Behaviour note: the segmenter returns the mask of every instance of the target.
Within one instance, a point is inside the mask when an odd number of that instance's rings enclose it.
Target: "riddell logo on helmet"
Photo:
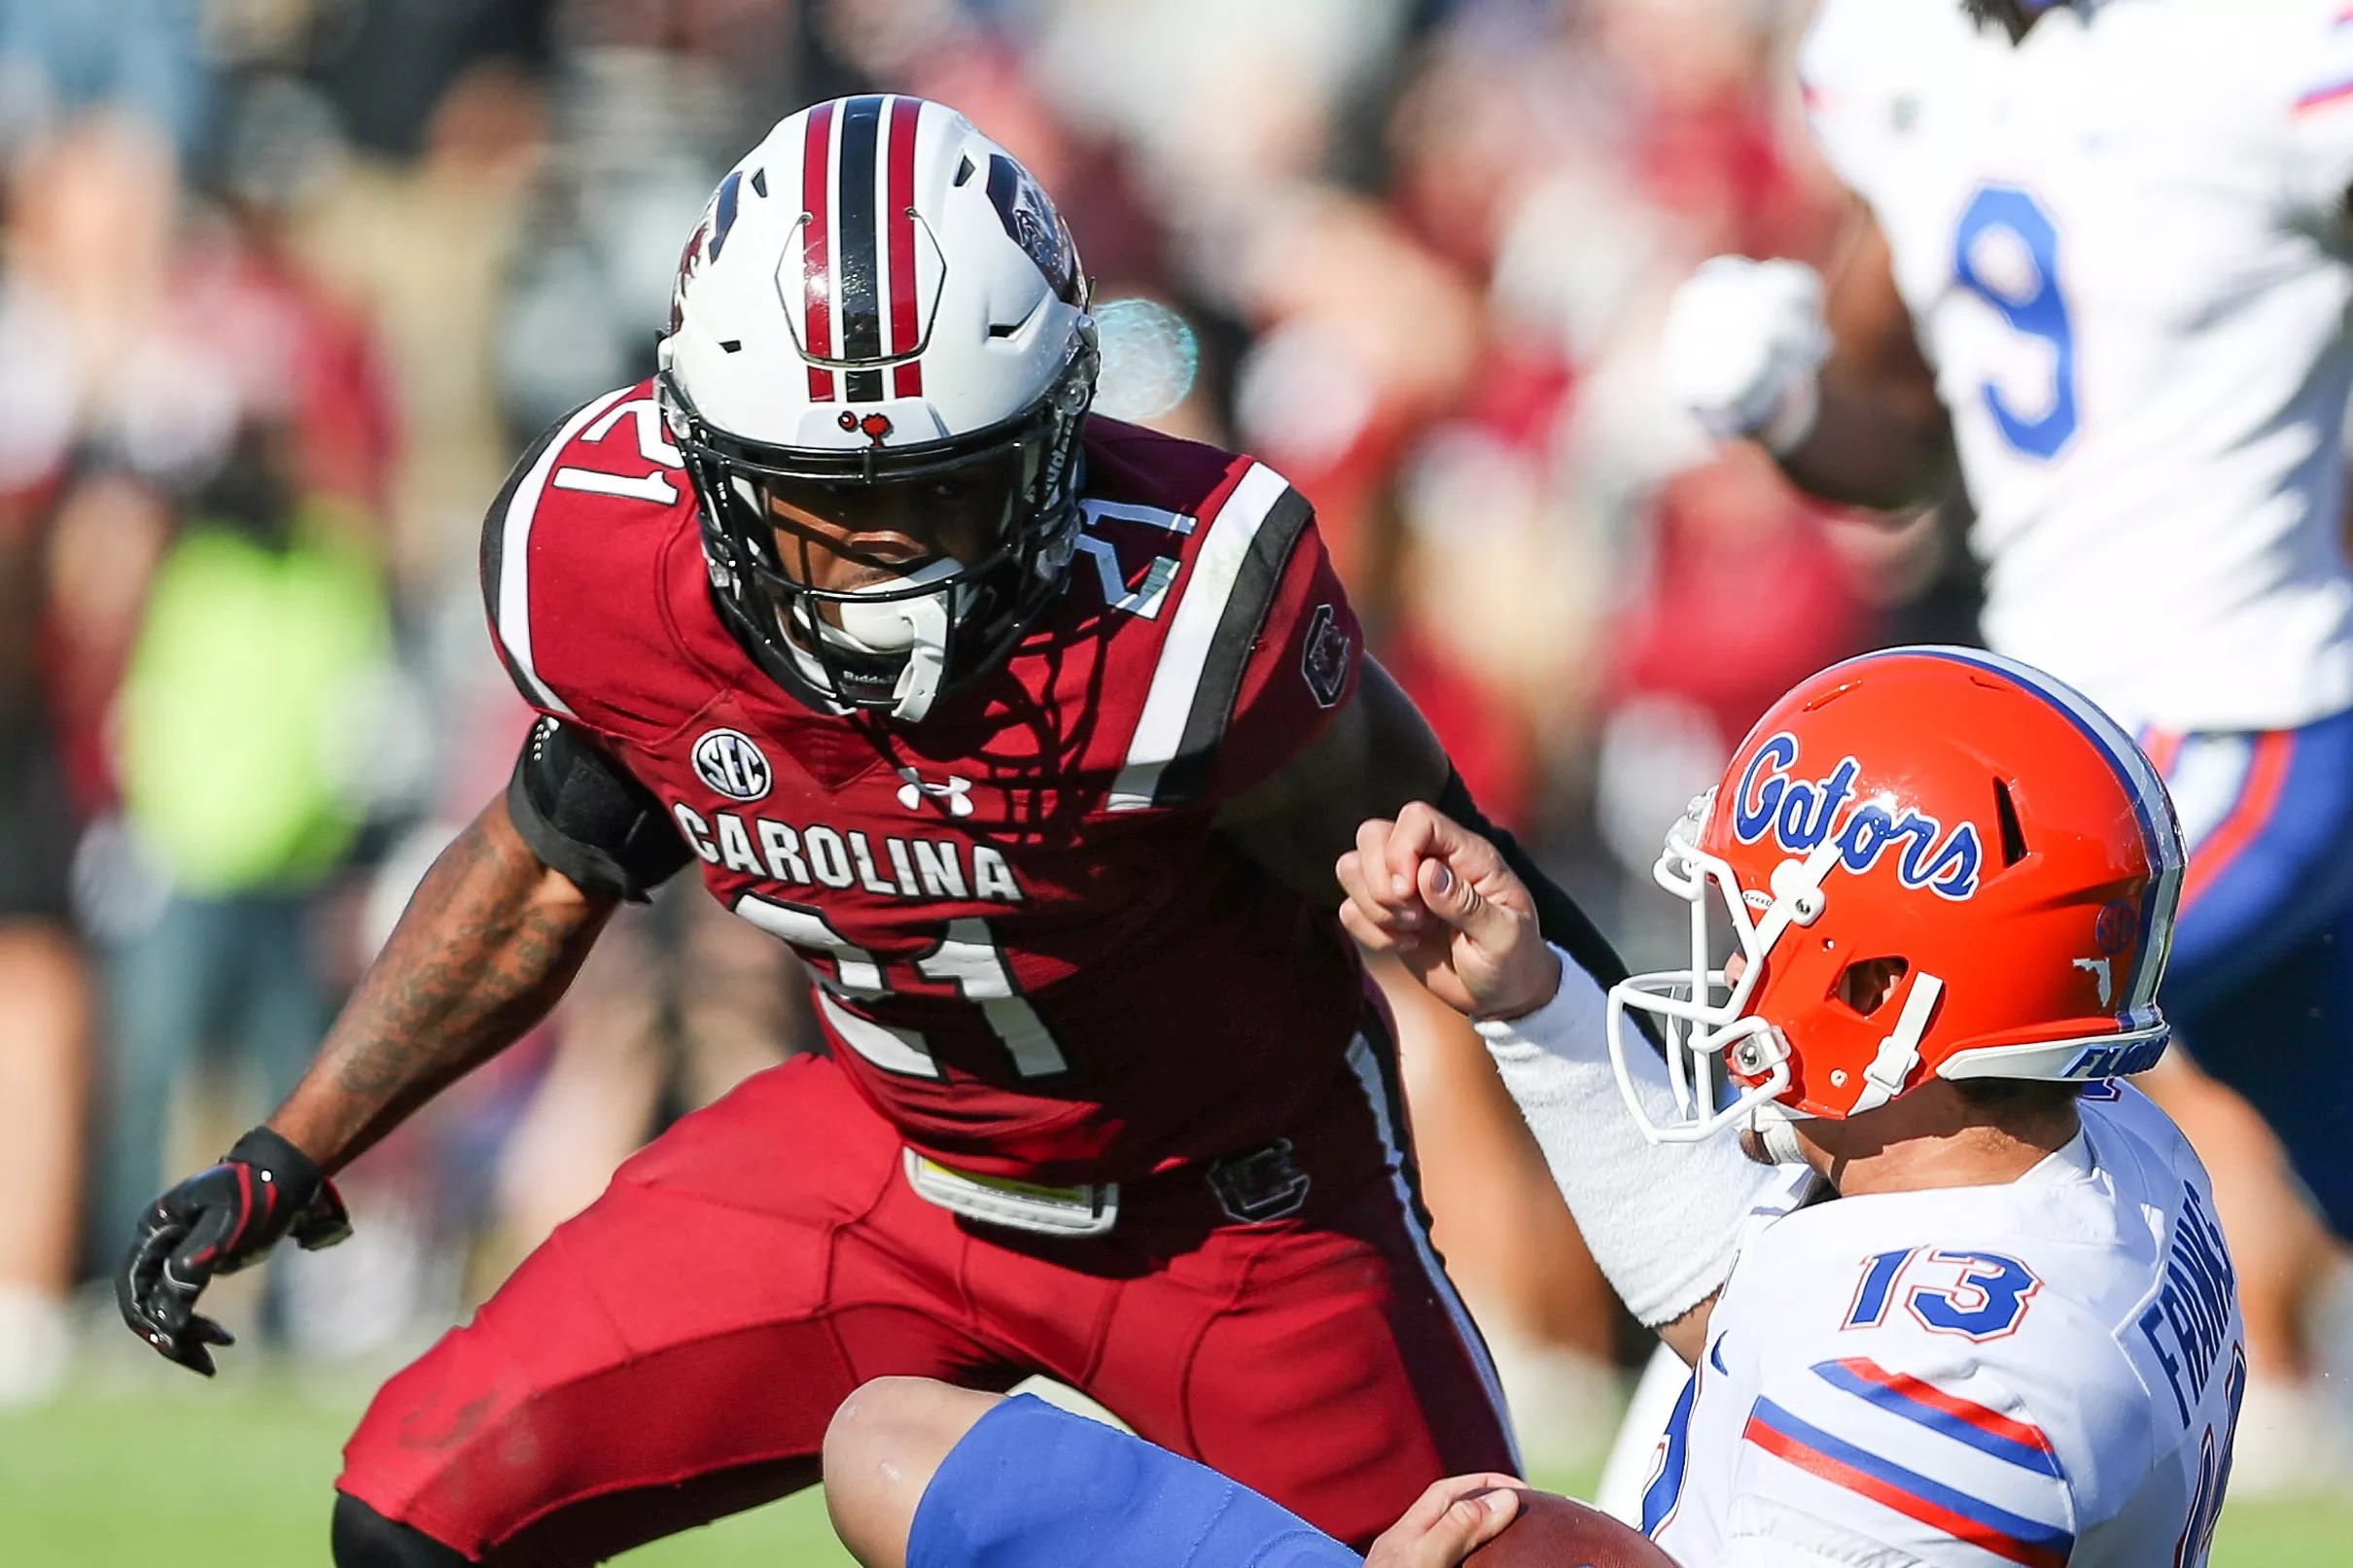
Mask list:
[[[837,418],[837,424],[844,432],[863,434],[868,437],[872,446],[878,448],[883,446],[886,438],[894,430],[893,422],[888,415],[878,412],[870,412],[861,416],[845,409]]]
[[[1844,756],[1827,775],[1810,780],[1794,777],[1800,747],[1795,737],[1782,731],[1759,748],[1742,774],[1733,805],[1733,828],[1740,843],[1755,844],[1770,832],[1777,844],[1792,854],[1807,855],[1835,832],[1843,865],[1851,872],[1865,873],[1893,850],[1898,880],[1907,888],[1928,889],[1947,899],[1963,900],[1975,894],[1984,854],[1975,825],[1965,820],[1948,830],[1939,819],[1910,806],[1898,811],[1888,796],[1849,806],[1861,766],[1853,756]]]

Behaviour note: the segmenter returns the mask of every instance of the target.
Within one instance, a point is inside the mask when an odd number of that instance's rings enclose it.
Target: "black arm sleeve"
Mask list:
[[[1630,971],[1614,948],[1572,897],[1546,875],[1508,830],[1486,819],[1457,772],[1452,772],[1435,805],[1443,814],[1491,842],[1513,873],[1528,887],[1536,911],[1539,929],[1546,940],[1563,951],[1604,990],[1626,978]],[[1655,1045],[1660,1044],[1649,1017],[1630,1009],[1628,1014]]]
[[[531,728],[506,792],[509,812],[519,833],[540,860],[585,889],[642,902],[650,890],[682,868],[692,855],[657,798],[580,730],[544,715]]]

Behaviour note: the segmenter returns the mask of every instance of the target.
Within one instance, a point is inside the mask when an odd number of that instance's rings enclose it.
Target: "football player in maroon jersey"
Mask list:
[[[330,1175],[546,1013],[615,906],[695,860],[714,896],[806,958],[831,1052],[770,1069],[656,1139],[463,1326],[384,1387],[347,1448],[334,1539],[343,1568],[585,1562],[814,1481],[827,1419],[860,1381],[916,1373],[995,1391],[1040,1371],[1088,1390],[1148,1437],[1240,1478],[1344,1539],[1368,1541],[1440,1475],[1516,1468],[1492,1367],[1425,1236],[1384,1021],[1332,912],[1332,865],[1361,823],[1422,797],[1479,820],[1421,716],[1373,662],[1300,495],[1250,459],[1088,416],[1098,355],[1069,231],[1028,173],[952,110],[909,97],[855,96],[786,119],[719,187],[683,258],[659,375],[579,408],[524,455],[485,522],[482,576],[496,645],[540,718],[509,785],[440,856],[296,1092],[266,1124],[149,1209],[118,1285],[126,1319],[162,1353],[206,1374],[225,1332],[193,1309],[205,1283],[287,1236],[321,1245],[342,1226]],[[1589,923],[1556,893],[1545,927],[1606,986],[1623,972]]]

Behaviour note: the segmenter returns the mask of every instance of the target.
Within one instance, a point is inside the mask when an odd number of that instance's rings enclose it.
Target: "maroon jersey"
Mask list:
[[[792,945],[813,970],[823,1027],[860,1090],[917,1150],[972,1172],[1060,1183],[1123,1179],[1260,1144],[1300,1123],[1342,1072],[1363,1003],[1361,974],[1330,909],[1284,887],[1212,829],[1215,807],[1267,777],[1307,745],[1353,691],[1362,638],[1301,496],[1251,459],[1093,417],[1085,437],[1084,528],[1068,584],[999,669],[942,701],[920,725],[814,711],[761,672],[713,609],[692,487],[664,436],[650,383],[597,399],[550,435],[485,523],[484,588],[502,656],[533,705],[590,731],[665,805],[722,904]]]

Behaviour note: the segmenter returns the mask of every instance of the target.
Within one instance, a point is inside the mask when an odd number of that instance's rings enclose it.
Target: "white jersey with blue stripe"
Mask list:
[[[1717,1307],[1703,1362],[1662,1444],[1643,1523],[1683,1568],[1785,1568],[1821,1563],[1947,1568],[2142,1568],[2201,1565],[2228,1475],[2230,1438],[2245,1376],[2235,1285],[2203,1169],[2173,1123],[2135,1089],[2104,1083],[2084,1101],[2082,1135],[2009,1185],[1875,1195],[1756,1213]]]
[[[1798,66],[1817,142],[1842,178],[1871,205],[1890,244],[1896,279],[1952,421],[1961,468],[1979,513],[1972,540],[1988,565],[1988,642],[2075,684],[2129,726],[2193,731],[2290,729],[2353,707],[2353,583],[2337,537],[2345,497],[2340,442],[2353,377],[2353,257],[2344,199],[2353,182],[2353,7],[2344,0],[2078,0],[2050,10],[2019,44],[1966,19],[1959,0],[1824,0]]]

